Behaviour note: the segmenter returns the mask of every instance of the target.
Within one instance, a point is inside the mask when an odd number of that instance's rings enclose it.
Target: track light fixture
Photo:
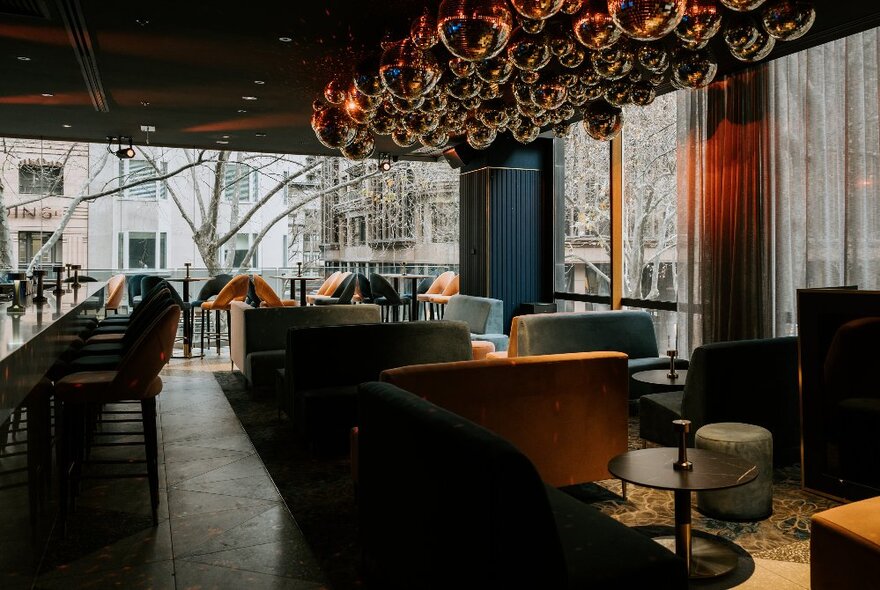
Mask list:
[[[387,153],[380,153],[378,160],[379,160],[378,167],[380,171],[386,172],[390,170],[392,166],[392,162],[396,162],[398,159],[398,157]]]
[[[108,152],[115,154],[120,159],[130,159],[135,157],[135,151],[132,144],[132,138],[125,136],[113,137],[115,136],[108,136]],[[128,142],[128,147],[123,147],[124,142]],[[116,148],[114,151],[113,146],[114,141],[116,144]]]

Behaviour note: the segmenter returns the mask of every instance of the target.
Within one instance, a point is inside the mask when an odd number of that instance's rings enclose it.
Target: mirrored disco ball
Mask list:
[[[754,10],[763,4],[766,0],[719,0],[721,4],[732,10],[743,12]]]
[[[680,50],[674,57],[672,65],[672,76],[683,88],[701,88],[710,84],[716,75],[718,66],[707,50],[694,51]]]
[[[692,46],[705,44],[719,31],[722,21],[722,13],[716,4],[714,0],[690,0],[687,4],[682,20],[674,30],[677,37]]]
[[[686,0],[609,0],[608,5],[609,12],[615,24],[623,30],[625,34],[634,39],[645,41],[657,40],[669,33],[678,25],[684,15]]]
[[[541,20],[549,18],[559,12],[563,5],[563,0],[509,0],[518,14],[526,18],[536,20]]]
[[[656,91],[653,85],[649,81],[643,80],[634,83],[630,89],[629,98],[632,103],[639,106],[646,106],[652,103],[656,96]]]
[[[371,156],[375,149],[375,140],[372,134],[367,131],[358,133],[354,141],[348,145],[341,148],[342,155],[351,160],[362,160]]]
[[[470,61],[476,61],[493,57],[502,51],[508,42],[513,26],[513,18],[505,0],[442,0],[438,13],[438,32],[443,43],[454,56]]]
[[[371,96],[381,96],[385,91],[379,75],[380,61],[379,56],[371,56],[359,62],[355,68],[353,80],[355,87],[362,93]]]
[[[312,114],[311,125],[319,141],[328,148],[339,149],[349,144],[354,140],[357,130],[357,126],[342,109],[336,106],[323,106]]]
[[[576,39],[587,48],[595,50],[610,46],[617,41],[621,34],[621,30],[616,26],[608,11],[608,4],[602,0],[585,0],[582,9],[572,20],[573,31]]]
[[[468,144],[475,149],[480,150],[488,148],[498,135],[496,130],[483,124],[477,120],[469,120],[466,129],[466,139]]]
[[[584,114],[583,125],[587,133],[593,138],[600,141],[607,141],[612,139],[619,133],[623,123],[623,119],[622,110],[618,107],[613,106],[604,101],[597,101],[590,104]]]
[[[510,79],[514,69],[513,65],[507,57],[502,55],[488,60],[484,60],[476,63],[477,76],[486,83],[504,84]]]
[[[408,38],[389,45],[383,53],[379,72],[382,82],[389,92],[400,99],[412,100],[422,97],[436,85],[442,74],[442,69],[431,51],[423,51],[414,45]]]
[[[531,71],[539,70],[548,64],[552,56],[546,37],[525,34],[520,32],[509,43],[507,49],[507,55],[510,61],[520,70]]]
[[[537,138],[540,133],[540,128],[535,125],[530,120],[522,119],[516,127],[512,129],[512,136],[519,142],[525,144],[531,143]]]
[[[584,0],[564,0],[560,11],[565,14],[569,15],[573,15],[577,13],[581,8]]]
[[[400,147],[409,147],[414,144],[416,140],[416,136],[404,128],[398,128],[393,131],[391,135],[393,142]]]
[[[669,55],[667,50],[661,45],[656,45],[650,44],[648,45],[642,45],[637,52],[637,58],[642,67],[653,73],[662,73],[669,67]]]
[[[348,83],[341,78],[334,78],[325,86],[323,94],[328,103],[336,105],[342,104],[347,99]]]
[[[796,39],[807,33],[814,23],[816,16],[815,10],[810,2],[795,0],[778,0],[764,6],[761,13],[761,19],[764,29],[773,37],[779,40],[788,41]]]
[[[776,39],[768,34],[761,28],[759,28],[759,35],[756,40],[744,46],[738,47],[728,47],[730,53],[736,58],[742,61],[751,63],[759,61],[763,59],[769,55],[775,46]]]
[[[425,147],[438,149],[444,147],[449,141],[449,136],[445,130],[441,128],[439,128],[431,132],[427,133],[419,138],[420,143]]]
[[[437,25],[435,20],[426,9],[423,14],[414,21],[410,30],[410,38],[415,46],[422,50],[428,50],[439,42],[439,35],[437,29]]]

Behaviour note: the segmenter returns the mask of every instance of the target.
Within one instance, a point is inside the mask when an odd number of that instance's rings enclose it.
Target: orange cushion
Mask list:
[[[260,275],[254,274],[253,278],[256,294],[259,299],[266,304],[266,307],[280,307],[283,305],[281,300],[271,287]]]

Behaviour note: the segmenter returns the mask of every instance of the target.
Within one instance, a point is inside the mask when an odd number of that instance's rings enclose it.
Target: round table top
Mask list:
[[[288,280],[322,280],[326,277],[321,276],[301,275],[273,275],[269,278]]]
[[[676,369],[677,379],[671,379],[668,377],[669,369],[659,369],[657,370],[649,370],[637,372],[632,375],[632,378],[638,381],[651,384],[674,386],[678,385],[683,387],[686,380],[687,373],[687,369]]]
[[[175,278],[169,278],[165,280],[172,282],[189,282],[206,281],[211,279],[214,277],[179,277]]]
[[[678,457],[678,449],[673,447],[662,447],[633,450],[614,457],[609,461],[608,469],[615,477],[635,484],[662,490],[679,490],[702,491],[730,488],[745,484],[756,478],[758,474],[757,466],[745,460],[735,456],[708,450],[692,448],[687,448],[687,459],[693,463],[693,469],[689,471],[681,471],[673,469],[673,463]]]

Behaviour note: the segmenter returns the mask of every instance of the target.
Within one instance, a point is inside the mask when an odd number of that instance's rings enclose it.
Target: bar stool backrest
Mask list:
[[[256,294],[260,301],[266,303],[265,307],[282,307],[283,303],[281,299],[268,283],[268,282],[259,275],[255,273],[253,276],[254,288]]]
[[[247,295],[250,278],[248,274],[242,274],[236,276],[228,282],[218,294],[213,303],[213,309],[227,309],[230,305],[232,301],[239,297],[244,297]]]
[[[447,284],[440,295],[449,296],[455,295],[459,293],[459,289],[460,281],[459,275],[455,274],[451,280]]]
[[[328,295],[332,294],[331,286],[335,290],[336,280],[342,272],[340,271],[335,271],[328,276],[321,285],[317,291],[316,295]]]
[[[105,306],[105,309],[109,309],[116,310],[121,304],[126,291],[125,286],[125,274],[117,274],[109,279],[105,288],[107,295]]]
[[[197,301],[203,302],[208,300],[210,297],[218,295],[225,285],[234,277],[229,274],[219,274],[204,283],[199,292],[197,297]]]
[[[386,278],[380,274],[376,273],[371,273],[369,279],[373,296],[376,297],[385,297],[387,305],[404,305],[398,292]]]
[[[163,311],[138,338],[129,349],[119,364],[113,385],[126,393],[127,399],[141,399],[149,391],[152,384],[171,357],[174,342],[181,313],[180,307],[173,303]]]
[[[425,293],[426,294],[441,294],[449,282],[455,277],[455,273],[452,271],[445,271],[435,278],[431,285]]]
[[[136,304],[135,297],[145,295],[141,290],[141,281],[145,274],[133,274],[128,277],[127,281],[129,302],[129,306],[133,308]]]

